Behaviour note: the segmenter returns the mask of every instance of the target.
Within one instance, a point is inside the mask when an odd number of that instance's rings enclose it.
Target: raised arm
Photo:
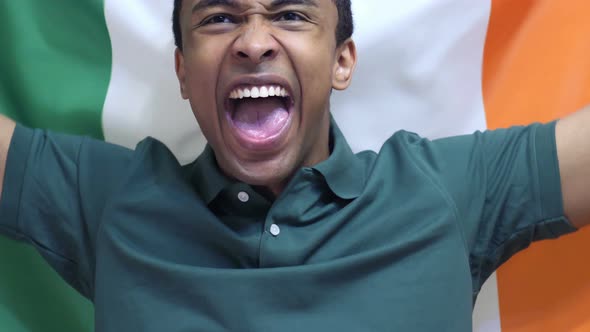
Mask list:
[[[15,127],[15,123],[11,120],[7,118],[0,114],[0,198],[1,200],[6,161],[9,147],[14,131]]]
[[[556,138],[563,195],[565,212],[572,223],[579,228],[590,224],[590,106],[559,121],[556,130]]]

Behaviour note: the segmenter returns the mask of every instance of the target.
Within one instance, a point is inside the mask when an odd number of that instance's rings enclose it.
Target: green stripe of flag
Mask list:
[[[102,0],[55,0],[51,1],[19,0],[15,1],[4,1],[0,7],[0,17],[3,49],[0,53],[0,112],[26,125],[103,138],[101,113],[107,92],[111,70],[111,45],[105,20]],[[93,331],[93,314],[91,304],[66,285],[54,271],[28,246],[0,237],[0,331],[21,332]]]
[[[3,50],[0,54],[0,90],[3,94],[0,103],[0,110],[22,123],[34,127],[41,127],[102,138],[101,113],[108,87],[111,69],[111,46],[105,20],[102,0],[56,0],[50,1],[21,0],[17,1],[3,1],[0,17],[2,24]]]

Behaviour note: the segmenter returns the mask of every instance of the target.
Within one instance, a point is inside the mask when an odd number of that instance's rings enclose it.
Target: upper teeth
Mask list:
[[[279,97],[285,97],[289,96],[285,88],[278,86],[256,86],[258,87],[238,88],[234,89],[230,94],[230,99],[256,98]]]

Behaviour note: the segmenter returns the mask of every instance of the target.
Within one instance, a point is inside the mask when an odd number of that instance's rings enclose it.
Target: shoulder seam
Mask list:
[[[118,192],[120,188],[126,184],[122,180],[118,185],[113,188],[101,209],[99,217],[98,215],[99,220],[96,233],[97,238],[96,245],[97,248],[98,244],[98,236],[101,234],[104,223],[103,217],[104,211],[109,204],[112,199],[114,193]],[[145,151],[144,144],[138,144],[131,154],[131,159],[125,171],[128,175],[130,168],[134,167],[135,161],[136,161],[134,157],[137,153]],[[102,142],[109,143],[104,141]],[[141,143],[144,141],[140,142]]]
[[[459,225],[459,212],[457,206],[455,202],[447,190],[445,190],[444,186],[437,181],[429,174],[418,165],[413,154],[409,153],[408,149],[406,145],[401,146],[408,152],[409,158],[412,163],[413,167],[420,171],[420,173],[427,178],[438,191],[448,204],[451,208],[453,212],[454,217],[455,225],[458,229],[463,243],[466,261],[470,264],[469,252],[467,243],[463,228]]]

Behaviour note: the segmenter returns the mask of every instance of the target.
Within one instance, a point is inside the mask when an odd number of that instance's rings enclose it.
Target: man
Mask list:
[[[428,142],[408,133],[399,133],[386,143],[379,155],[368,153],[353,155],[329,115],[330,89],[345,89],[351,80],[356,59],[348,1],[303,1],[176,1],[177,71],[183,97],[188,99],[210,146],[196,162],[182,169],[160,143],[146,139],[135,152],[80,138],[17,128],[9,120],[0,121],[0,178],[4,178],[0,215],[4,233],[32,242],[66,280],[95,303],[97,331],[265,330],[422,331],[469,331],[472,301],[486,277],[513,253],[529,244],[530,240],[557,236],[573,230],[565,215],[579,228],[590,215],[582,190],[590,181],[587,125],[590,117],[587,110],[559,122]]]

